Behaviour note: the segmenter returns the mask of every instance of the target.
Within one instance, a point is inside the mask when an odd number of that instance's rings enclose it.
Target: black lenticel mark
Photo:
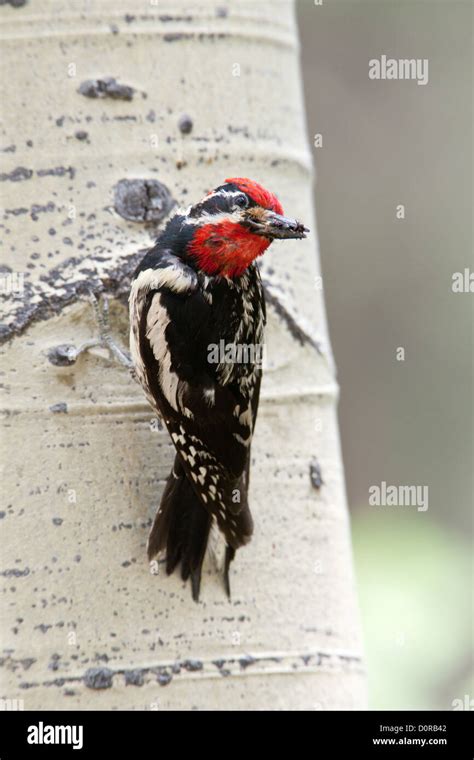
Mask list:
[[[310,477],[312,486],[316,489],[319,490],[323,484],[321,469],[318,461],[315,459],[310,462]]]
[[[106,98],[119,99],[128,101],[132,101],[135,90],[130,86],[118,83],[114,77],[107,77],[102,79],[86,80],[81,83],[78,89],[79,93],[86,97],[93,98]]]

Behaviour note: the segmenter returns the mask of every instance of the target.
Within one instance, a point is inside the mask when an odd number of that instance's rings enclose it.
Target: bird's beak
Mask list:
[[[269,210],[266,210],[257,216],[249,216],[247,222],[254,233],[273,239],[292,239],[290,238],[300,239],[305,238],[309,230],[302,223],[295,219],[289,218]]]

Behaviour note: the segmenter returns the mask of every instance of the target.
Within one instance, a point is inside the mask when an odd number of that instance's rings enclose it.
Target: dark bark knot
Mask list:
[[[136,222],[151,222],[157,224],[167,215],[175,204],[175,202],[166,186],[158,181],[151,179],[122,179],[114,186],[114,207],[116,212],[125,219]]]

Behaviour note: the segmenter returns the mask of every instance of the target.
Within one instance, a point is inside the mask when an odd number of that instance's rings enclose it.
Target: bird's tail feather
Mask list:
[[[172,472],[169,477],[149,536],[147,550],[150,561],[163,550],[166,554],[166,573],[171,574],[181,563],[181,576],[185,581],[191,577],[193,599],[198,602],[203,562],[205,557],[212,521],[212,517],[201,504],[188,479],[178,456],[176,456]],[[230,562],[235,552],[227,547],[224,571],[224,586],[230,595],[228,574]]]

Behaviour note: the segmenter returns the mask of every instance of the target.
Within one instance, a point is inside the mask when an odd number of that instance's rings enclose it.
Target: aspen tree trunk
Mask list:
[[[2,390],[3,394],[1,545],[1,698],[22,701],[25,709],[345,709],[365,707],[365,684],[336,413],[337,387],[328,341],[318,265],[316,227],[312,207],[312,161],[305,132],[294,9],[290,0],[222,3],[206,0],[143,2],[136,0],[47,0],[1,6],[3,113],[1,187],[3,258]],[[285,209],[312,229],[308,240],[274,243],[261,264],[268,304],[267,359],[253,450],[250,499],[256,530],[252,542],[238,553],[231,570],[232,602],[211,567],[204,572],[200,604],[177,576],[151,575],[146,557],[146,538],[174,455],[167,433],[157,429],[140,387],[101,349],[92,349],[68,367],[55,347],[93,339],[98,334],[91,308],[84,296],[88,289],[110,294],[112,331],[119,342],[127,342],[127,295],[130,273],[174,204],[186,205],[230,176],[250,176],[278,194]]]

